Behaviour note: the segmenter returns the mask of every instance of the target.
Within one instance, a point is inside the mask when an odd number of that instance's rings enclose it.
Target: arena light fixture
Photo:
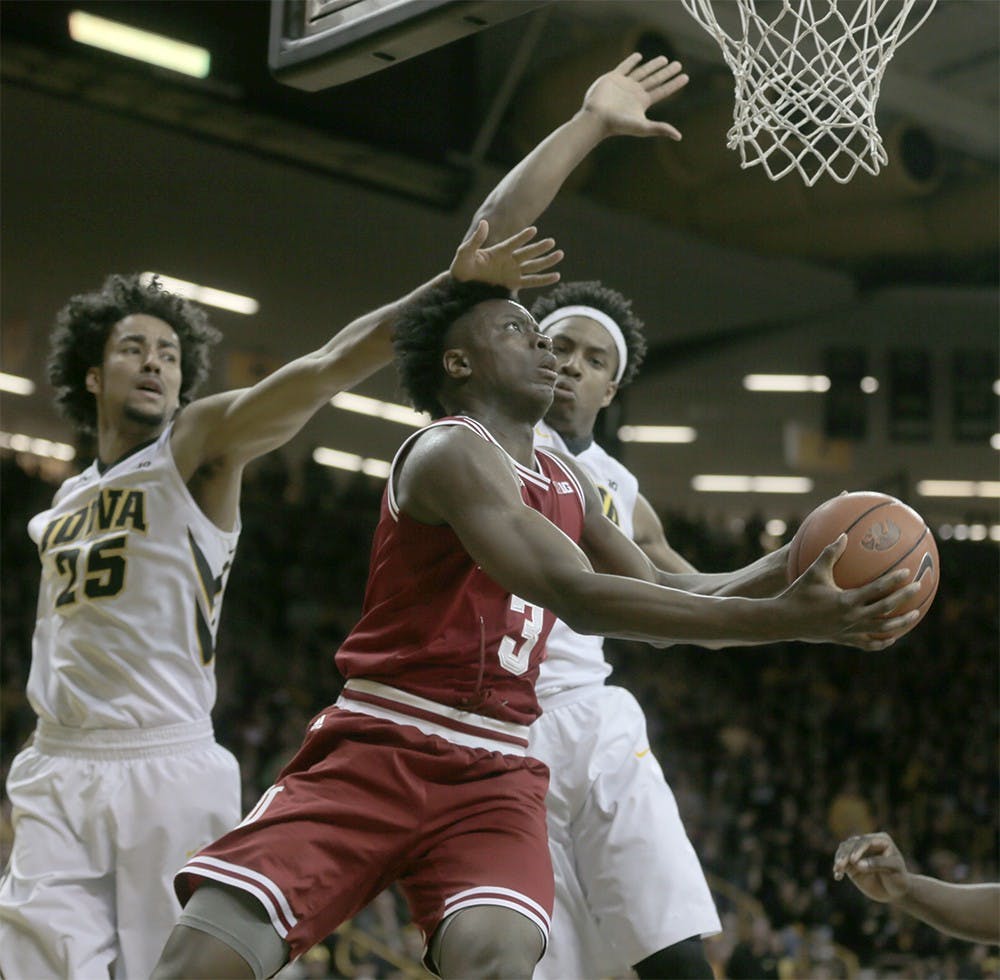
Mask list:
[[[0,372],[0,391],[2,391],[23,396],[28,396],[34,393],[36,387],[34,382],[27,378],[2,372]]]
[[[154,276],[158,278],[162,287],[166,290],[198,303],[212,306],[245,315],[255,315],[259,309],[259,302],[253,298],[202,285],[155,272],[145,272],[139,277],[142,285],[148,285]]]
[[[944,480],[921,480],[916,483],[916,492],[920,495],[926,497],[985,498],[1000,498],[1000,481]]]
[[[812,492],[813,480],[807,477],[784,476],[700,474],[693,477],[691,483],[693,489],[700,492],[775,493],[784,494],[800,494]]]
[[[696,429],[686,426],[650,425],[626,425],[618,428],[618,438],[623,442],[646,443],[690,443],[695,441],[697,437]]]
[[[830,387],[830,379],[824,375],[768,374],[748,374],[743,379],[743,386],[746,390],[755,392],[812,393],[820,393],[828,391]]]
[[[327,447],[320,447],[315,449],[312,455],[313,460],[321,465],[353,472],[361,472],[373,477],[384,479],[388,478],[391,466],[390,462],[374,458],[367,458]]]
[[[209,75],[211,64],[211,53],[204,48],[81,11],[72,11],[67,18],[70,37],[79,43],[94,47],[196,78],[204,78]]]
[[[982,523],[960,524],[943,524],[938,527],[937,536],[942,540],[973,541],[1000,541],[1000,524],[987,525]]]
[[[383,419],[416,428],[424,427],[431,420],[426,413],[419,413],[404,405],[380,400],[348,392],[342,392],[331,398],[331,404],[336,408]]]
[[[5,448],[17,452],[29,453],[33,455],[65,461],[71,460],[77,455],[74,447],[70,445],[20,433],[10,433],[0,431],[0,448]]]

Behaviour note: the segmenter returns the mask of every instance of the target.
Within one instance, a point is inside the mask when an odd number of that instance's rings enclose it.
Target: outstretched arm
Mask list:
[[[295,359],[250,388],[226,392],[194,402],[179,414],[172,437],[172,448],[179,471],[208,517],[222,526],[231,526],[235,519],[242,469],[249,461],[286,443],[335,393],[354,386],[391,360],[393,327],[402,309],[449,275],[459,279],[492,282],[512,289],[542,286],[558,281],[558,273],[548,271],[563,258],[551,239],[533,240],[537,229],[526,228],[496,245],[485,247],[489,226],[482,221],[459,247],[449,269],[407,295],[350,323],[318,350]]]
[[[649,502],[640,494],[637,499],[633,513],[633,538],[638,546],[658,570],[656,581],[661,585],[707,595],[764,598],[777,595],[787,587],[787,546],[766,555],[749,565],[731,572],[719,573],[700,572],[672,548],[666,538],[662,523]]]
[[[825,551],[812,568],[778,598],[765,600],[697,595],[652,584],[649,559],[601,513],[596,491],[590,485],[583,551],[537,511],[524,504],[511,470],[499,451],[463,428],[432,429],[415,442],[398,475],[397,496],[401,509],[423,524],[449,524],[475,562],[500,585],[529,602],[549,609],[576,631],[651,641],[683,641],[711,647],[793,640],[842,643],[872,650],[883,649],[892,643],[875,635],[903,630],[913,622],[913,613],[893,617],[892,611],[913,596],[914,586],[898,587],[908,573],[892,573],[858,590],[840,590],[833,584],[832,567],[846,543],[846,536]]]
[[[599,77],[587,91],[580,109],[573,117],[549,135],[497,185],[477,211],[472,225],[484,218],[489,221],[493,240],[505,237],[518,228],[536,221],[552,201],[566,179],[583,159],[603,140],[613,135],[662,136],[678,140],[682,135],[670,124],[647,119],[646,113],[649,108],[683,88],[688,81],[679,64],[660,56],[643,63],[641,55],[635,52],[613,70]]]
[[[834,876],[838,881],[846,874],[860,891],[877,902],[890,903],[939,930],[955,937],[982,943],[1000,944],[1000,883],[959,885],[910,872],[896,844],[887,833],[876,833],[847,839],[838,846],[833,866]]]

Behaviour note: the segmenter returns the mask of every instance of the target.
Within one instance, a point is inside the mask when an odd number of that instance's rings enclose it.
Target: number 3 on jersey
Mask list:
[[[512,612],[524,614],[524,619],[519,640],[505,635],[498,646],[498,656],[500,664],[507,671],[515,675],[521,675],[527,670],[532,652],[537,643],[542,631],[544,622],[544,608],[527,602],[516,595],[511,595],[510,606]]]

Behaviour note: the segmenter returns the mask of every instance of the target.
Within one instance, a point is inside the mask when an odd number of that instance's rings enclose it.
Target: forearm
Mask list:
[[[480,219],[486,219],[490,226],[489,242],[501,240],[521,228],[535,223],[537,219],[549,206],[563,184],[579,163],[609,134],[603,122],[592,112],[582,108],[571,119],[555,130],[502,179],[476,212],[471,228],[475,228]]]
[[[392,359],[392,335],[395,323],[405,304],[417,298],[447,275],[443,273],[404,296],[351,322],[320,348],[288,363],[252,387],[210,400],[203,407],[191,406],[205,414],[197,427],[204,435],[204,443],[199,452],[199,461],[224,457],[235,463],[246,462],[282,446],[299,432],[308,420],[336,394],[358,384]]]
[[[1000,943],[1000,883],[965,885],[952,884],[925,876],[908,873],[909,892],[897,904],[899,908],[939,930],[953,936],[976,942],[992,944]]]
[[[353,321],[337,333],[320,349],[287,366],[291,367],[300,362],[303,367],[309,362],[315,362],[310,366],[320,368],[313,380],[313,384],[332,386],[331,396],[344,387],[351,387],[393,359],[392,336],[396,321],[406,306],[420,299],[436,286],[447,280],[448,272],[442,272],[405,295]]]
[[[769,553],[751,564],[735,571],[723,573],[673,573],[660,570],[657,579],[658,583],[664,586],[695,592],[704,595],[727,597],[767,598],[778,594],[788,585],[787,578],[785,554],[783,550]]]
[[[790,634],[787,622],[776,616],[767,601],[737,597],[721,597],[697,594],[612,575],[589,574],[572,583],[557,583],[551,599],[553,611],[577,632],[598,634],[661,644],[672,642],[691,643],[711,648],[726,646],[753,645],[797,638]]]

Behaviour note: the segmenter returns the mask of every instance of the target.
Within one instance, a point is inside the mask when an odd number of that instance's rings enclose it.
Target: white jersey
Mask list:
[[[540,701],[567,689],[603,683],[613,668],[604,659],[602,636],[577,634],[561,621],[557,620],[546,642],[546,658],[541,665],[536,691]],[[633,535],[633,515],[638,493],[638,483],[633,474],[595,442],[578,455],[571,454],[561,436],[544,422],[535,425],[535,445],[560,451],[572,457],[591,478],[600,495],[604,512],[630,539]]]
[[[32,708],[41,719],[69,728],[102,729],[143,728],[182,724],[209,718],[215,699],[214,648],[223,595],[239,535],[239,521],[232,532],[221,531],[200,511],[176,467],[170,445],[171,425],[153,442],[100,473],[96,461],[82,473],[65,481],[55,495],[53,506],[30,520],[29,532],[38,547],[42,568],[37,617],[27,692]]]

